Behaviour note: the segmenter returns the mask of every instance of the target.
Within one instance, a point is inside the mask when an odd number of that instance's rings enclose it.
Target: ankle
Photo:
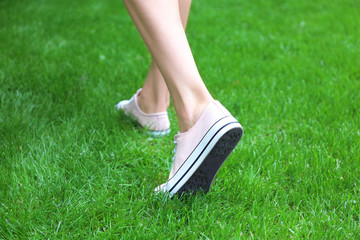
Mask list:
[[[145,113],[150,114],[162,112],[165,112],[169,106],[170,103],[169,96],[163,96],[159,97],[155,95],[151,94],[147,94],[146,92],[140,91],[137,97],[137,102],[141,110]]]
[[[206,98],[196,104],[192,105],[188,105],[188,107],[178,115],[179,131],[182,133],[186,132],[192,128],[199,119],[207,107],[213,99],[211,98]]]

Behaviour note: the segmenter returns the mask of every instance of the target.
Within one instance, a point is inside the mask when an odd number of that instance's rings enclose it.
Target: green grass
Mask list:
[[[114,104],[119,100],[129,98],[142,84],[150,63],[150,57],[121,1],[0,0],[0,238],[7,239],[105,238],[118,239],[237,239],[241,237],[260,239],[355,239],[360,237],[360,6],[357,0],[274,1],[256,0],[194,1],[187,32],[200,71],[211,93],[224,104],[244,126],[244,137],[219,172],[210,192],[206,195],[192,196],[183,200],[158,198],[152,193],[155,187],[166,180],[170,169],[173,147],[173,135],[177,132],[176,117],[172,106],[169,110],[172,126],[172,135],[159,139],[147,139],[132,121],[114,111]]]

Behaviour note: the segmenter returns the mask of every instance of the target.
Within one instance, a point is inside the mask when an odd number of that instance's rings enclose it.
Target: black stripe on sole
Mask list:
[[[181,197],[182,193],[189,192],[196,193],[200,191],[207,193],[219,169],[224,162],[235,147],[239,141],[241,137],[243,132],[241,128],[233,128],[224,134],[218,141],[206,157],[202,163],[194,173],[188,180],[178,191],[176,194]]]

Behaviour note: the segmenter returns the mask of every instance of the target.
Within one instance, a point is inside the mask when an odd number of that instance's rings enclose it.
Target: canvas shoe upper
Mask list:
[[[179,192],[185,192],[189,191],[196,192],[200,190],[207,192],[218,170],[241,138],[243,131],[242,127],[238,121],[217,101],[213,100],[207,107],[199,119],[191,129],[184,133],[180,133],[175,136],[175,152],[173,162],[168,181],[155,189],[156,192],[168,192],[173,195]]]
[[[138,122],[140,126],[147,130],[151,135],[155,136],[168,134],[170,131],[170,123],[167,111],[158,113],[148,114],[143,112],[140,108],[138,104],[138,95],[142,89],[139,89],[133,97],[129,100],[124,100],[119,102],[115,106],[117,110],[122,110],[125,114]]]

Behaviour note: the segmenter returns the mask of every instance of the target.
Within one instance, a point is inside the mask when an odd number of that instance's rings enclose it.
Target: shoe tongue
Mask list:
[[[182,134],[179,130],[176,135],[174,137],[174,142],[177,143],[179,139],[182,135],[183,133]]]

